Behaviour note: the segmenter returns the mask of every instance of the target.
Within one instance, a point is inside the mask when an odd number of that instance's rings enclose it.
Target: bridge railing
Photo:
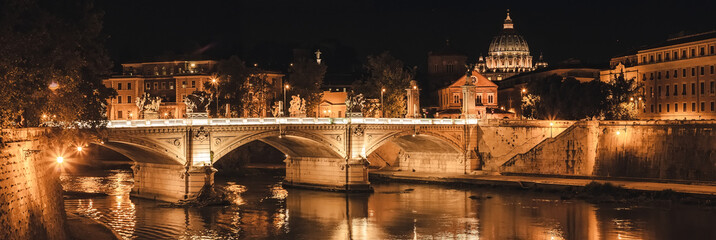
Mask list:
[[[455,125],[476,124],[480,121],[477,119],[422,119],[400,118],[209,118],[207,119],[163,119],[141,120],[110,120],[106,126],[109,128],[146,127],[179,126],[195,126],[218,125],[261,125],[284,124],[378,124],[411,124],[434,125]]]

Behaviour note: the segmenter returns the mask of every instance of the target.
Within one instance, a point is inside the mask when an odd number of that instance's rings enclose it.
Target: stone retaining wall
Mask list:
[[[42,129],[20,129],[18,130],[2,130],[0,143],[0,239],[67,239],[61,186],[59,180],[60,171],[57,164],[40,143],[39,136],[46,130]]]

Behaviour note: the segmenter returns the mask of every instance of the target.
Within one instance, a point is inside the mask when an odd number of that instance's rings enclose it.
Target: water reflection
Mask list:
[[[716,219],[716,212],[691,206],[671,205],[658,207],[624,204],[592,204],[576,200],[560,200],[558,196],[524,191],[504,191],[493,189],[455,189],[443,186],[414,184],[384,183],[374,185],[376,192],[372,194],[350,194],[294,189],[283,189],[277,182],[281,179],[273,176],[236,179],[218,184],[235,195],[234,205],[199,208],[165,208],[152,201],[130,198],[128,194],[131,184],[131,172],[113,172],[85,176],[67,176],[63,178],[63,186],[70,191],[106,192],[111,196],[94,198],[65,200],[65,207],[68,212],[84,215],[105,222],[127,239],[248,239],[261,238],[284,239],[716,239],[716,229],[711,225]]]

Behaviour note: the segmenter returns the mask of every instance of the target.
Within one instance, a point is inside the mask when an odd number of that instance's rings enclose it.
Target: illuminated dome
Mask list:
[[[532,56],[530,56],[529,48],[526,41],[514,28],[514,26],[508,10],[506,18],[504,22],[502,31],[498,35],[494,37],[489,47],[488,55],[484,60],[483,67],[482,71],[491,72],[520,73],[534,70],[532,62]]]

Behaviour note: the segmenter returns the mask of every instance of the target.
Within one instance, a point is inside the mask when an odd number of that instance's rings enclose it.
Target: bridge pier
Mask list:
[[[286,165],[286,176],[283,185],[291,187],[297,187],[336,191],[361,192],[372,191],[368,178],[368,162],[364,159],[351,159],[347,161],[345,159],[337,158],[303,157],[287,157],[285,161]]]
[[[209,166],[193,167],[187,168],[181,165],[175,165],[137,162],[133,167],[134,173],[134,185],[131,192],[131,196],[170,202],[175,202],[195,197],[205,185],[213,185],[215,169]]]

